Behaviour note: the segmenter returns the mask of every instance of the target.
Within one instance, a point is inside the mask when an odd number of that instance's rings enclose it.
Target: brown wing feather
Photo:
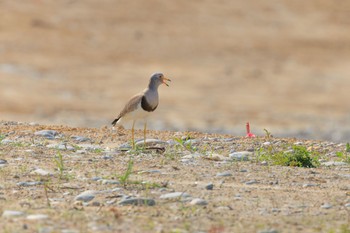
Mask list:
[[[121,112],[120,112],[118,116],[112,123],[112,125],[115,125],[118,121],[121,118],[130,112],[136,109],[138,104],[139,104],[142,99],[143,95],[144,94],[140,94],[133,96],[124,107]]]

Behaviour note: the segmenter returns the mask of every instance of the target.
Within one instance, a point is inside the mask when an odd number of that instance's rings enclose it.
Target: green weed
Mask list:
[[[291,150],[283,151],[279,151],[275,152],[271,150],[262,148],[259,149],[258,154],[259,160],[264,160],[270,162],[275,165],[287,166],[302,167],[318,167],[319,165],[318,156],[316,153],[310,152],[303,146],[293,145]]]
[[[57,168],[60,174],[60,179],[63,179],[64,173],[65,168],[62,154],[59,151],[57,154],[57,158],[54,158],[54,161]]]
[[[127,168],[124,174],[120,176],[118,176],[118,178],[120,182],[124,187],[124,189],[127,185],[129,181],[130,176],[132,173],[133,165],[133,161],[131,158],[128,162]]]

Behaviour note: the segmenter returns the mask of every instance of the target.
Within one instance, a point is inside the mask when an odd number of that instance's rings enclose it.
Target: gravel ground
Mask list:
[[[350,232],[350,153],[346,151],[346,144],[321,141],[274,138],[267,133],[264,137],[250,138],[225,135],[188,132],[148,131],[145,148],[142,140],[137,141],[138,149],[130,149],[130,130],[106,128],[72,128],[64,126],[46,126],[33,123],[0,122],[0,228],[7,232],[175,232]],[[305,148],[311,155],[317,155],[317,166],[313,168],[282,166],[274,165],[272,161],[261,155],[279,151],[287,152],[295,146]],[[142,131],[136,131],[136,137],[142,139]]]

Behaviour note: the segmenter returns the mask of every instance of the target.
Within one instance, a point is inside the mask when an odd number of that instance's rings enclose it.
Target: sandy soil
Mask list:
[[[345,145],[330,142],[262,137],[251,139],[227,135],[205,134],[189,132],[148,131],[148,137],[166,141],[191,136],[193,142],[188,148],[170,145],[161,150],[142,150],[123,152],[118,150],[119,146],[130,140],[130,130],[113,130],[106,128],[72,128],[65,126],[51,126],[20,124],[13,122],[1,122],[0,159],[0,228],[5,232],[170,232],[205,232],[209,233],[238,232],[336,232],[347,233],[350,229],[350,208],[349,163],[333,166],[322,165],[317,168],[302,168],[272,165],[261,160],[259,152],[268,150],[266,142],[271,143],[276,150],[286,150],[292,145],[297,144],[307,148],[310,153],[317,152],[320,160],[324,162],[343,161],[335,153],[340,152],[347,156],[350,162],[350,153],[345,153]],[[204,199],[209,204],[202,206],[192,204],[179,198],[162,200],[161,196],[175,191],[188,193],[191,197]],[[153,206],[118,205],[124,196],[151,198],[157,203]],[[253,152],[247,161],[228,161],[228,156],[232,150]],[[92,201],[83,202],[75,200],[76,196],[87,190],[100,191]],[[124,175],[130,160],[134,163],[126,185],[107,183],[111,181],[120,181],[120,177]],[[54,130],[58,133],[54,140],[49,140],[34,133],[45,130]],[[77,142],[72,136],[82,136],[90,139],[84,142]],[[19,216],[4,216],[9,210],[21,212]],[[40,182],[35,185],[24,187],[22,182]],[[216,174],[228,171],[232,176],[221,177]],[[208,190],[204,187],[211,182],[214,186],[213,190]],[[39,168],[43,170],[49,175],[35,174]],[[65,145],[67,149],[59,149],[51,145]],[[142,131],[137,131],[136,138],[142,138]],[[62,166],[58,166],[59,155],[62,155]],[[43,215],[43,219],[34,219]],[[190,159],[191,154],[197,155]]]
[[[249,120],[257,133],[262,135],[265,128],[280,136],[292,136],[343,141],[350,140],[349,90],[350,24],[348,15],[350,3],[345,1],[335,3],[325,0],[310,1],[301,3],[293,1],[279,1],[257,2],[252,0],[244,1],[178,1],[174,2],[148,1],[87,1],[64,0],[60,1],[44,0],[17,1],[3,0],[0,4],[0,105],[1,119],[78,126],[98,127],[109,124],[128,98],[145,87],[151,74],[160,70],[173,80],[171,88],[161,88],[161,103],[153,120],[149,124],[151,129],[176,130],[198,130],[204,132],[222,132],[237,135],[243,135],[245,123]]]

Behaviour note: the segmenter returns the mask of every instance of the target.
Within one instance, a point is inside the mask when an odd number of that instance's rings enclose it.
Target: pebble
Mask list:
[[[266,230],[258,231],[258,233],[278,233],[278,231],[274,229],[264,229]]]
[[[320,207],[324,209],[329,209],[333,207],[332,205],[328,203],[325,203]]]
[[[2,215],[2,217],[19,217],[24,215],[24,212],[18,211],[9,210],[5,210]]]
[[[271,142],[267,141],[268,142],[264,142],[263,145],[263,146],[267,146],[271,145]]]
[[[20,186],[27,187],[32,186],[41,185],[44,183],[42,182],[37,181],[34,181],[30,182],[18,182],[17,185]]]
[[[96,191],[92,190],[89,190],[85,191],[81,193],[77,196],[75,198],[76,201],[79,201],[88,202],[94,199],[96,194]]]
[[[115,180],[113,180],[101,179],[100,182],[105,185],[108,184],[120,184],[120,182]]]
[[[39,168],[40,169],[37,169],[31,172],[30,174],[45,176],[49,176],[53,174],[51,173],[50,172]]]
[[[209,190],[213,190],[214,185],[211,183],[210,183],[206,185],[205,188],[205,189]]]
[[[1,159],[0,160],[0,164],[7,164],[8,163],[7,160]]]
[[[255,180],[251,180],[244,183],[247,185],[257,184],[259,182]]]
[[[166,141],[164,141],[156,139],[146,139],[146,145],[153,144],[153,145],[158,144],[162,144],[166,145],[170,144]],[[142,139],[138,141],[134,144],[137,146],[140,146],[145,144],[144,140]]]
[[[9,144],[13,142],[13,140],[7,139],[3,139],[1,142],[1,144]]]
[[[347,208],[350,208],[350,203],[346,203],[344,206]]]
[[[307,188],[305,187],[314,187],[319,185],[317,184],[305,184],[301,187]]]
[[[154,206],[156,203],[154,199],[144,198],[128,198],[130,199],[125,199],[120,201],[118,204],[121,205],[136,205],[138,206],[143,205],[150,206]]]
[[[185,198],[191,197],[190,195],[184,192],[174,192],[170,193],[164,194],[160,196],[160,199],[170,199]]]
[[[208,202],[206,200],[199,198],[194,198],[190,203],[190,205],[200,205],[205,206],[203,205],[208,205]]]
[[[32,215],[28,215],[27,218],[29,220],[40,220],[47,219],[48,217],[47,215],[41,214],[34,214]]]
[[[39,136],[46,137],[44,138],[51,139],[55,139],[55,136],[59,135],[58,134],[58,132],[54,130],[40,130],[42,131],[38,131],[34,133],[34,135]]]
[[[78,142],[82,142],[91,141],[91,139],[83,136],[71,136],[71,138]]]
[[[329,162],[325,162],[320,165],[329,166],[343,166],[348,164],[344,162],[332,161],[327,161]]]
[[[228,171],[224,171],[226,172],[217,173],[216,176],[219,177],[224,177],[233,176],[231,175],[233,174]]]

